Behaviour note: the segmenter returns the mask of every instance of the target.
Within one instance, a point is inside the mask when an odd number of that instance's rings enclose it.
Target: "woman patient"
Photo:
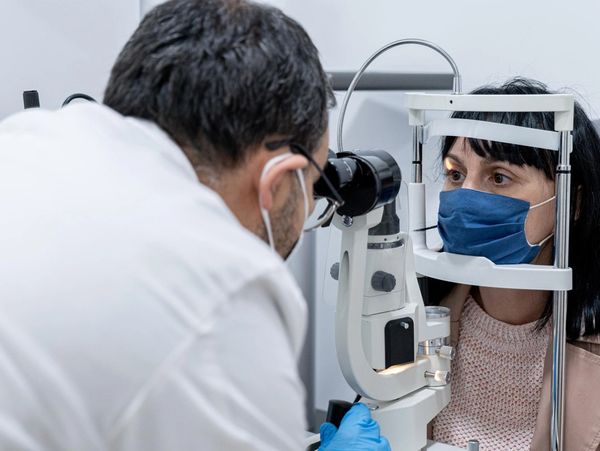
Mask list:
[[[549,450],[552,292],[454,285],[441,302],[452,310],[452,337],[458,353],[453,363],[452,400],[433,422],[433,439],[465,448],[469,439],[479,439],[483,450]],[[484,256],[497,264],[513,264],[524,263],[552,265],[554,256],[555,174],[558,153],[553,151],[472,139],[446,137],[441,155],[445,171],[445,183],[440,198],[438,227],[446,251],[460,254]],[[580,106],[576,104],[573,136],[569,264],[573,271],[573,289],[568,295],[565,409],[565,450],[600,450],[600,234],[600,140],[593,125]],[[554,113],[461,113],[452,115],[457,118],[481,120],[548,130],[553,130]],[[524,79],[514,79],[499,87],[481,87],[472,94],[550,94],[542,83]]]

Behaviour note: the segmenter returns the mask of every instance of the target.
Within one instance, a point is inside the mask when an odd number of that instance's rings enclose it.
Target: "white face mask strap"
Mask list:
[[[293,156],[293,154],[289,152],[274,157],[267,162],[263,168],[261,175],[261,180],[265,177],[268,172],[277,164],[286,159],[292,156]]]
[[[548,236],[538,243],[538,246],[542,246],[549,240],[554,236],[554,232],[553,232]]]
[[[301,246],[303,239],[304,235],[303,228],[307,221],[308,217],[308,196],[307,196],[305,180],[303,171],[300,169],[296,169],[296,174],[298,178],[302,192],[303,197],[304,211],[304,216],[303,227],[297,240],[293,247],[289,252],[286,258],[287,259],[291,258],[298,250]]]
[[[548,199],[530,207],[530,211],[531,210],[544,205],[552,201],[556,198],[556,194]],[[553,231],[552,233],[543,239],[537,244],[536,245],[541,247],[544,244],[555,235]]]
[[[544,205],[556,199],[556,195],[555,195],[551,197],[550,198],[535,205],[530,207],[530,210]]]
[[[304,222],[305,224],[308,218],[308,209],[309,207],[308,202],[308,198],[306,188],[305,180],[303,172],[301,169],[297,169],[296,172],[300,185],[302,191],[304,208]]]
[[[271,248],[271,249],[275,251],[275,245],[273,237],[272,229],[270,221],[269,213],[266,209],[261,206],[260,210],[263,221],[265,225],[266,230],[269,244]]]
[[[263,207],[261,202],[260,207],[261,215],[265,226],[270,247],[275,251],[276,251],[273,235],[270,219],[269,211]],[[303,171],[300,169],[296,169],[296,174],[298,178],[302,192],[304,209],[304,224],[307,220],[308,216],[308,199]],[[266,163],[261,174],[261,180],[265,177],[268,172],[276,165],[282,161],[294,155],[288,152],[281,155],[274,157]]]

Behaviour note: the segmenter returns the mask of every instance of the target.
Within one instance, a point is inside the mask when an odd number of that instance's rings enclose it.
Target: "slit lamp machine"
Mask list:
[[[394,450],[405,451],[459,449],[427,441],[427,425],[451,400],[451,361],[455,352],[449,344],[450,326],[449,310],[443,307],[425,307],[418,281],[422,277],[478,286],[544,290],[554,291],[553,301],[551,447],[553,451],[563,451],[565,331],[567,294],[572,285],[571,270],[568,266],[568,247],[570,192],[570,155],[572,148],[574,100],[572,95],[467,95],[461,93],[461,78],[456,64],[446,52],[435,44],[417,39],[406,39],[390,43],[373,54],[357,72],[342,102],[337,136],[339,154],[331,153],[325,172],[336,184],[346,203],[336,211],[332,224],[343,232],[339,264],[333,271],[339,282],[335,326],[337,358],[346,381],[368,406]],[[430,249],[426,240],[426,199],[422,173],[423,147],[431,137],[456,136],[496,141],[557,151],[556,192],[557,197],[555,261],[552,266],[530,265],[496,265],[485,258],[446,253]],[[378,56],[392,48],[407,44],[426,46],[442,55],[450,64],[454,73],[454,92],[450,94],[407,93],[409,124],[413,130],[412,180],[408,185],[408,231],[401,231],[395,204],[401,181],[400,168],[391,155],[383,151],[344,152],[342,137],[344,115],[352,93],[365,70]],[[495,123],[451,118],[427,121],[426,111],[554,112],[555,131],[542,130]],[[478,443],[473,439],[468,450],[478,450]]]

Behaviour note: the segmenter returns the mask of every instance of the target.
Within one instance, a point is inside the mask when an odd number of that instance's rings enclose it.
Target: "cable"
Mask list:
[[[74,93],[66,98],[61,107],[65,107],[67,105],[73,100],[78,99],[82,99],[93,102],[97,101],[92,97],[86,94],[82,93]]]
[[[438,227],[438,225],[432,225],[434,226],[430,226],[418,229],[412,230],[415,232],[419,232],[426,231],[434,229]]]
[[[339,120],[338,119],[337,137],[338,151],[343,151],[342,136],[344,119],[347,106],[351,96],[363,74],[371,63],[378,57],[390,49],[401,45],[412,44],[424,46],[432,49],[444,57],[451,66],[454,74],[453,87],[454,94],[461,94],[461,76],[457,65],[450,55],[438,45],[425,40],[424,39],[404,39],[392,42],[386,45],[378,50],[366,60],[355,75],[346,93],[341,106]]]

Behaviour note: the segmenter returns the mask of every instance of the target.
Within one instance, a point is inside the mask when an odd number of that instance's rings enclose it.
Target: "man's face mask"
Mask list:
[[[444,245],[444,252],[485,257],[497,264],[510,264],[529,263],[537,256],[541,247],[553,234],[545,238],[538,244],[529,244],[525,232],[525,222],[529,211],[552,201],[554,196],[532,207],[529,202],[501,195],[463,188],[441,192],[438,216],[438,229]]]
[[[272,250],[277,253],[271,222],[268,210],[263,207],[259,196],[259,202],[261,214],[266,230],[269,244]],[[308,216],[308,212],[309,206],[304,177],[302,169],[296,169],[295,172],[299,182],[303,196],[304,222],[305,223]],[[261,181],[265,178],[271,169],[279,163],[293,156],[293,154],[288,152],[270,159],[264,166],[261,176]],[[302,227],[300,234],[294,245],[285,258],[287,259],[291,257],[297,250],[300,246],[303,236]]]

